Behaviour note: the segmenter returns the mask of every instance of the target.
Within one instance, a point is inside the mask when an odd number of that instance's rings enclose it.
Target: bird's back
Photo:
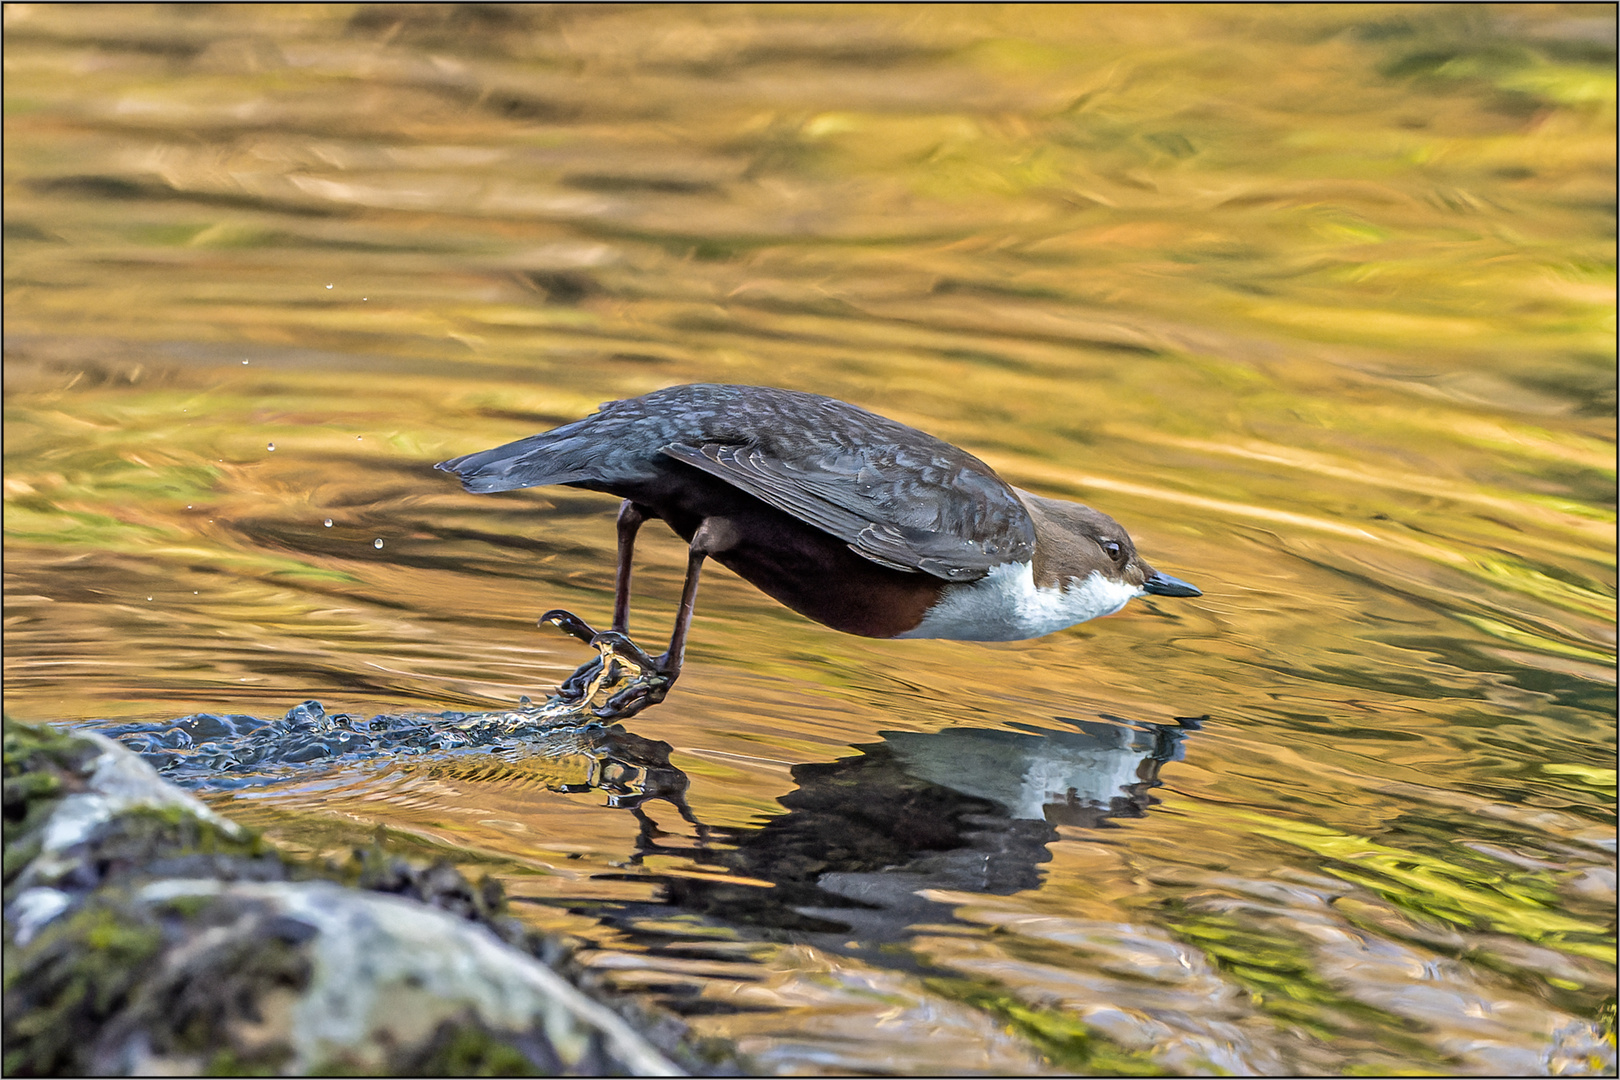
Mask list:
[[[1029,560],[1034,548],[1034,526],[1018,497],[986,464],[958,448],[918,430],[829,397],[765,387],[691,383],[608,404],[583,420],[503,446],[444,462],[439,467],[458,474],[469,491],[490,492],[550,484],[575,484],[631,497],[629,491],[656,490],[659,477],[683,466],[701,471],[842,540],[868,560],[897,570],[921,571],[946,580],[975,580],[1003,562]]]

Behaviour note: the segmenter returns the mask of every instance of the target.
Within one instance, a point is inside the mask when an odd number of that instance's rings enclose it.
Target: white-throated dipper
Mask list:
[[[1030,639],[1121,609],[1133,596],[1201,596],[1197,587],[1151,569],[1117,521],[1089,507],[1012,488],[973,455],[923,432],[823,395],[756,386],[691,384],[604,404],[590,417],[495,448],[441,462],[470,492],[485,493],[556,484],[610,493],[624,499],[618,518],[618,561],[612,630],[600,635],[569,611],[553,610],[541,618],[598,647],[605,643],[653,674],[609,698],[595,713],[607,719],[625,717],[663,699],[680,672],[702,564],[711,557],[789,608],[836,630],[872,637],[928,637],[977,641]],[[651,658],[627,636],[633,543],[639,527],[649,517],[661,518],[690,545],[685,584],[667,652]],[[587,694],[603,664],[601,656],[580,668],[560,689],[564,698]]]

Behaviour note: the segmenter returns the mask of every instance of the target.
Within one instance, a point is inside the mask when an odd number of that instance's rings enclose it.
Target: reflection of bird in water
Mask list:
[[[669,761],[670,743],[648,739],[616,727],[606,728],[595,726],[563,732],[569,744],[564,747],[553,734],[524,744],[529,759],[563,754],[585,756],[590,763],[583,781],[547,784],[553,791],[579,793],[598,788],[607,794],[609,807],[629,810],[641,827],[633,862],[639,862],[646,851],[656,846],[657,839],[668,835],[646,812],[643,804],[657,799],[668,803],[693,827],[699,843],[707,842],[710,829],[696,818],[686,798],[690,782],[686,773]]]
[[[906,940],[921,926],[950,922],[951,904],[928,898],[932,889],[1006,895],[1037,887],[1060,827],[1107,828],[1113,819],[1143,817],[1154,804],[1160,766],[1183,757],[1186,739],[1201,727],[1195,718],[1169,723],[1062,719],[1053,725],[1016,731],[960,728],[933,733],[885,732],[884,742],[863,746],[850,758],[796,765],[791,772],[798,787],[780,798],[784,813],[760,824],[700,830],[696,845],[644,824],[629,864],[643,865],[655,855],[680,868],[650,875],[662,884],[661,900],[615,902],[605,919],[630,931],[638,925],[662,925],[672,912],[717,918],[725,926],[755,926],[767,934],[787,930],[829,951],[842,952]],[[611,872],[598,878],[647,881],[648,874]],[[635,752],[638,765],[658,758],[643,749]],[[643,740],[636,747],[668,747]]]
[[[823,396],[762,387],[699,384],[674,387],[602,406],[596,414],[551,431],[438,464],[475,493],[560,484],[620,495],[618,572],[612,629],[600,635],[575,615],[558,609],[542,617],[603,652],[564,683],[562,697],[585,703],[621,661],[639,674],[596,711],[603,717],[625,717],[663,699],[680,672],[701,566],[710,556],[788,607],[834,629],[874,637],[931,637],[961,640],[1013,640],[1040,636],[1119,609],[1133,596],[1200,596],[1196,587],[1153,570],[1137,553],[1127,532],[1110,517],[1082,505],[1013,489],[976,457],[920,431]],[[661,518],[689,544],[688,570],[672,636],[664,654],[652,658],[627,638],[633,544],[639,527],[649,517]]]
[[[1158,771],[1164,762],[1181,758],[1185,733],[1199,729],[1200,719],[1179,717],[1175,725],[1065,720],[1074,730],[1033,729],[1027,732],[962,728],[931,734],[887,731],[883,736],[909,773],[965,794],[995,800],[1015,820],[1044,821],[1053,826],[1103,827],[1110,818],[1140,818],[1157,801],[1149,792],[1159,785]]]

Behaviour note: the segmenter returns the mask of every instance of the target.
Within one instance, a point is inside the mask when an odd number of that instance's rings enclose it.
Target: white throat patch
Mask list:
[[[939,600],[928,610],[919,626],[897,637],[984,641],[1021,640],[1045,635],[1089,619],[1119,611],[1131,599],[1145,594],[1145,590],[1122,582],[1111,581],[1095,570],[1081,582],[1069,582],[1066,587],[1039,587],[1034,583],[1032,563],[1005,563],[975,582],[946,585]]]

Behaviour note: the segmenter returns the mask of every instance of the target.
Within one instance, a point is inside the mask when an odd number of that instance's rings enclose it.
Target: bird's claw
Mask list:
[[[556,626],[571,636],[589,645],[599,633],[573,613],[563,609],[554,609],[547,612],[539,618],[537,625],[544,626],[548,624]]]

